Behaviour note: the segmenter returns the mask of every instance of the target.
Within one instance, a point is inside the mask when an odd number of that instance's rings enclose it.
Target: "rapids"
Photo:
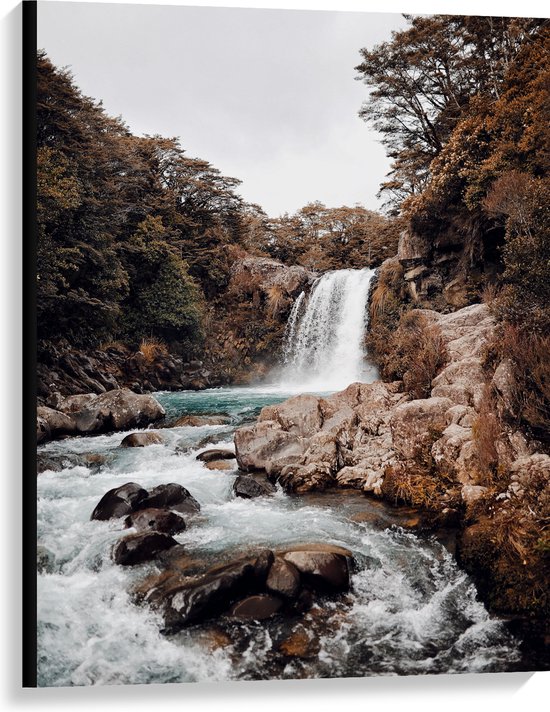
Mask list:
[[[517,641],[507,632],[504,622],[489,615],[477,598],[475,588],[438,539],[417,536],[399,525],[405,521],[398,511],[351,492],[294,497],[279,491],[272,497],[247,500],[234,498],[231,487],[237,471],[211,471],[195,458],[197,452],[217,444],[232,447],[232,432],[239,423],[256,416],[259,406],[285,399],[287,394],[274,388],[221,388],[201,392],[157,393],[170,418],[183,413],[226,413],[232,418],[229,425],[158,429],[166,444],[132,449],[118,448],[125,433],[58,440],[39,447],[40,454],[99,453],[107,458],[99,471],[80,466],[38,475],[38,542],[54,555],[53,571],[38,576],[38,616],[39,682],[40,686],[177,682],[190,681],[495,671],[514,669],[520,660]],[[301,620],[238,624],[229,621],[195,625],[173,637],[162,636],[160,617],[147,608],[133,604],[128,590],[155,567],[151,564],[125,568],[112,564],[109,547],[124,533],[120,521],[90,521],[91,510],[107,490],[131,480],[146,487],[169,482],[181,483],[201,502],[201,512],[176,539],[206,563],[220,562],[250,548],[320,540],[351,548],[358,562],[350,593],[316,606]],[[313,651],[294,658],[283,655],[277,647],[295,625],[302,625]]]

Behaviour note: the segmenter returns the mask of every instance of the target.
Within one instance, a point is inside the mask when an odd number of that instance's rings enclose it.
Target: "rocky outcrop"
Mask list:
[[[41,344],[38,356],[37,375],[37,391],[39,399],[44,405],[52,405],[51,400],[58,397],[83,393],[93,393],[97,395],[120,388],[128,388],[137,393],[144,393],[162,390],[200,389],[220,385],[225,381],[212,367],[201,360],[186,360],[161,348],[152,355],[134,350],[122,344],[116,344],[89,352],[81,351],[63,340],[58,343]]]
[[[442,223],[435,225],[410,225],[401,233],[398,245],[398,258],[404,270],[404,278],[410,297],[414,303],[421,303],[441,310],[460,309],[471,303],[472,297],[480,288],[479,274],[483,274],[486,282],[495,278],[502,268],[500,250],[504,235],[492,226],[490,237],[486,243],[485,227],[477,220],[468,221],[442,218]]]
[[[37,407],[37,442],[43,442],[50,438],[65,435],[77,435],[124,430],[145,426],[163,419],[166,412],[153,396],[136,394],[127,389],[117,389],[98,395],[92,393],[63,397],[58,394],[55,399],[55,407]],[[160,436],[152,434],[135,434],[126,439],[126,446],[133,440],[161,442]]]
[[[308,395],[295,396],[280,404],[263,408],[256,424],[239,428],[234,435],[238,466],[245,471],[264,470],[271,480],[279,482],[286,491],[299,493],[331,487],[352,487],[381,496],[386,471],[433,473],[438,470],[457,483],[441,484],[441,495],[446,487],[477,486],[476,450],[473,429],[483,398],[486,378],[482,365],[484,348],[493,334],[494,323],[487,307],[479,303],[447,315],[420,309],[421,314],[439,331],[448,354],[448,362],[433,381],[430,398],[412,400],[400,390],[400,383],[352,384],[344,391],[325,398]],[[473,490],[467,490],[464,497],[471,499]]]
[[[218,616],[248,620],[263,620],[273,616],[303,613],[314,602],[314,595],[331,596],[347,591],[350,585],[350,573],[354,558],[350,551],[333,545],[315,543],[299,545],[280,551],[262,550],[244,556],[222,565],[199,571],[185,556],[183,547],[175,547],[157,559],[160,573],[151,575],[136,587],[134,594],[138,602],[147,603],[161,612],[165,622],[165,632],[174,632],[190,624]]]
[[[303,267],[296,265],[289,267],[278,261],[270,258],[250,256],[234,262],[231,269],[229,291],[235,290],[236,285],[249,285],[249,289],[257,289],[266,294],[270,289],[278,288],[285,297],[292,299],[298,296],[315,279],[317,275]]]

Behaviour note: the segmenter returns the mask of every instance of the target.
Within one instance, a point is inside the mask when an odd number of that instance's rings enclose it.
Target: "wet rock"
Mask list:
[[[48,573],[53,573],[55,566],[55,557],[53,553],[45,547],[41,545],[37,545],[37,573],[41,574]]]
[[[99,471],[101,467],[107,460],[106,456],[96,453],[87,453],[80,455],[73,453],[66,453],[62,455],[48,455],[40,452],[37,456],[37,473],[48,471],[59,472],[65,469],[79,466],[88,467],[94,472]]]
[[[310,629],[308,630],[300,623],[292,632],[279,646],[279,651],[288,657],[296,658],[309,659],[317,657],[320,649],[320,641],[314,632]]]
[[[246,598],[238,602],[231,607],[228,613],[230,617],[247,620],[264,620],[270,618],[280,611],[283,605],[283,601],[278,597],[268,594],[258,594]]]
[[[139,509],[154,508],[164,508],[176,511],[182,513],[194,513],[200,511],[200,505],[197,500],[193,497],[185,487],[175,483],[169,483],[156,486],[149,491],[139,504]]]
[[[89,403],[74,415],[77,431],[81,433],[108,432],[146,426],[165,417],[165,411],[152,395],[141,395],[134,393],[128,389],[118,389],[107,392],[95,397]]]
[[[92,520],[106,520],[121,517],[129,514],[136,509],[144,501],[147,496],[147,491],[137,484],[130,482],[119,487],[109,490],[101,499],[93,511],[91,517]]]
[[[139,432],[130,434],[124,437],[120,444],[120,447],[143,447],[156,444],[164,444],[164,440],[158,433],[150,432]]]
[[[220,414],[222,415],[184,415],[180,417],[171,424],[170,427],[200,427],[208,425],[224,425],[230,423],[231,419],[228,415]]]
[[[174,512],[156,508],[149,508],[134,512],[127,517],[125,521],[125,526],[135,528],[138,532],[149,531],[156,531],[168,534],[174,534],[185,530],[186,526],[185,520],[181,516]]]
[[[296,548],[283,554],[282,558],[295,566],[302,576],[304,581],[310,584],[313,588],[330,592],[350,590],[350,566],[353,559],[351,552],[341,548],[328,545],[319,545],[315,547],[304,545],[304,548]]]
[[[168,630],[173,631],[188,624],[222,612],[236,599],[262,590],[270,566],[273,561],[273,552],[266,550],[255,557],[241,560],[225,566],[215,567],[201,576],[194,577],[181,584],[180,588],[171,594],[165,604],[165,623]]]
[[[177,541],[167,534],[154,531],[150,532],[138,533],[129,535],[118,541],[113,547],[112,556],[115,563],[125,566],[139,564],[152,559],[158,554],[163,551],[177,545]]]
[[[196,459],[206,463],[217,460],[231,459],[235,459],[236,456],[233,450],[218,448],[210,449],[200,453],[196,457]]]
[[[219,471],[225,471],[232,470],[234,466],[230,461],[226,460],[213,460],[205,463],[205,467],[210,470]]]
[[[294,599],[300,591],[301,585],[300,575],[296,567],[291,563],[277,556],[274,561],[269,571],[266,582],[267,589],[272,593],[280,595],[285,598]]]
[[[234,494],[238,497],[246,498],[248,499],[257,497],[271,495],[277,490],[268,480],[260,480],[248,475],[239,475],[236,479],[233,488]]]

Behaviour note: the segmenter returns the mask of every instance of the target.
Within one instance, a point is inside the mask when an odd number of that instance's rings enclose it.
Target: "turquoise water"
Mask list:
[[[58,440],[38,448],[49,455],[97,453],[106,459],[99,470],[81,466],[45,472],[38,476],[38,543],[52,552],[52,570],[38,576],[38,607],[39,685],[44,686],[147,683],[254,679],[498,671],[512,669],[520,658],[517,644],[500,620],[490,616],[478,599],[474,585],[438,541],[419,537],[400,528],[394,511],[357,494],[289,496],[279,489],[273,497],[250,500],[235,498],[231,489],[238,470],[210,471],[195,456],[213,444],[231,448],[235,424],[252,417],[262,405],[283,400],[287,394],[270,388],[223,388],[199,392],[157,393],[170,418],[185,413],[227,413],[233,423],[220,426],[158,428],[164,443],[143,448],[119,448],[125,433]],[[225,625],[226,645],[212,647],[212,624],[195,625],[174,637],[161,636],[162,619],[147,607],[134,606],[128,591],[155,567],[153,563],[132,567],[115,566],[110,557],[111,546],[126,533],[120,521],[90,521],[91,511],[105,492],[130,480],[147,487],[174,481],[186,487],[201,504],[201,512],[176,539],[194,556],[207,564],[220,563],[257,547],[276,547],[294,543],[327,542],[350,548],[358,562],[349,594],[318,606],[301,621],[318,644],[313,656],[289,661],[277,652],[278,641],[288,633],[288,621]]]
[[[154,393],[156,397],[166,410],[168,420],[184,414],[224,414],[230,416],[233,423],[238,424],[246,420],[254,420],[263,406],[278,403],[302,391],[283,389],[275,385],[253,387],[228,387],[208,389],[202,391],[160,392]],[[329,391],[315,391],[319,395],[327,395]]]

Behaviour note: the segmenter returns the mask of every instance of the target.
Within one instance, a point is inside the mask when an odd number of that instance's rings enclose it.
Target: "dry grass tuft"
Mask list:
[[[496,483],[499,473],[498,467],[499,457],[496,443],[502,434],[502,427],[496,413],[496,404],[494,394],[490,385],[486,384],[477,417],[472,427],[472,435],[479,467],[479,474],[484,484],[490,486]]]
[[[285,297],[283,288],[279,285],[274,285],[267,288],[266,293],[267,314],[272,318],[277,318],[287,305],[287,301]]]
[[[438,327],[428,321],[424,315],[414,311],[403,313],[398,328],[392,338],[394,354],[394,372],[396,377],[402,379],[406,389],[415,398],[425,398],[430,396],[432,381],[447,362],[448,357],[444,341]]]
[[[161,356],[167,356],[169,352],[165,343],[161,340],[153,337],[149,337],[142,340],[140,344],[139,350],[144,356],[147,363],[152,363]]]
[[[530,429],[534,436],[546,443],[550,443],[550,358],[550,336],[533,333],[508,324],[502,331],[500,342],[498,346],[503,358],[510,358],[514,365],[514,372],[515,382],[513,411],[517,413],[520,421]]]

